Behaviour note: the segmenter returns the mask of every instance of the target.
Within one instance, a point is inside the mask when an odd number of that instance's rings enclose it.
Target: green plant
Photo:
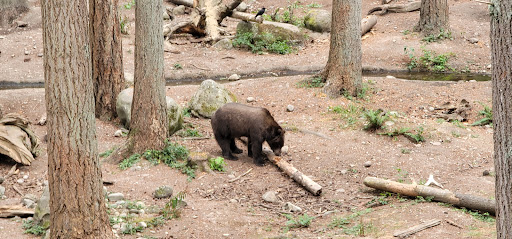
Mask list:
[[[405,135],[411,142],[416,143],[424,142],[425,140],[424,136],[423,135],[424,130],[423,127],[418,127],[415,131],[415,133],[409,132],[404,133],[404,137]]]
[[[186,124],[184,128],[185,129],[180,130],[177,134],[178,136],[183,137],[202,137],[202,134],[196,129],[193,128],[195,127],[191,124]]]
[[[427,43],[435,42],[446,39],[454,40],[453,39],[452,35],[450,31],[444,31],[442,28],[438,34],[432,34],[427,36],[422,39],[422,41],[429,42]]]
[[[125,9],[129,9],[128,10],[132,8],[134,5],[135,7],[135,0],[133,0],[123,5]]]
[[[400,168],[395,168],[396,172],[397,170],[397,174],[398,180],[397,181],[401,183],[405,182],[405,181],[407,178],[409,174],[407,171],[403,170]]]
[[[187,194],[183,191],[177,194],[177,195],[172,197],[165,205],[161,213],[163,217],[163,218],[168,219],[179,218],[181,215],[181,208],[183,204],[185,204],[184,200]]]
[[[324,80],[320,77],[318,76],[314,76],[316,77],[311,77],[297,82],[297,87],[302,88],[322,88],[325,84]]]
[[[38,236],[44,236],[46,233],[46,229],[47,231],[48,227],[44,227],[39,225],[34,222],[34,220],[29,220],[27,219],[22,221],[22,228],[25,229],[24,233],[27,234],[32,234]]]
[[[367,121],[367,123],[364,128],[365,130],[374,131],[383,127],[385,121],[389,118],[386,114],[382,114],[383,111],[380,109],[376,110],[366,110],[363,114],[365,118]]]
[[[152,217],[148,222],[147,220],[147,225],[151,227],[154,227],[159,226],[165,224],[165,218],[162,216]]]
[[[306,7],[311,8],[320,8],[324,5],[317,3],[311,3],[307,5],[306,6]]]
[[[492,125],[493,119],[493,115],[492,108],[482,103],[479,103],[483,106],[483,110],[479,111],[478,114],[483,116],[484,118],[481,119],[477,121],[470,125],[473,126]]]
[[[188,107],[184,107],[186,108],[183,108],[182,112],[184,117],[191,117],[191,109]]]
[[[189,150],[185,147],[176,143],[166,140],[166,146],[161,150],[147,150],[143,153],[142,157],[143,157],[155,165],[162,162],[169,166],[169,167],[179,169],[183,173],[189,176],[189,181],[191,178],[195,178],[195,170],[197,166],[188,160]]]
[[[130,209],[135,209],[139,210],[144,208],[143,203],[141,203],[138,201],[126,201],[125,204],[125,208]]]
[[[454,126],[455,124],[455,126],[463,129],[467,128],[463,123],[458,120],[454,120],[452,121],[451,121]]]
[[[359,223],[351,227],[345,228],[343,229],[343,233],[347,234],[348,235],[352,235],[361,237],[365,237],[366,236],[371,232],[375,231],[376,229],[371,222],[369,223],[363,223],[362,220],[361,218]]]
[[[177,70],[183,69],[183,66],[179,63],[174,63],[173,67],[176,71]]]
[[[99,154],[99,157],[106,157],[110,156],[115,149],[116,148],[112,148],[112,149],[107,150],[104,152]]]
[[[223,157],[218,157],[214,158],[210,158],[209,161],[209,165],[210,169],[218,171],[225,171],[225,165],[226,165]]]
[[[331,228],[346,228],[346,225],[350,224],[353,220],[358,218],[363,215],[370,213],[372,211],[371,207],[360,211],[357,211],[345,217],[334,218],[332,222],[328,224],[328,227]]]
[[[411,152],[411,150],[407,148],[402,148],[401,151],[402,154],[410,154]]]
[[[454,70],[447,65],[450,57],[456,56],[452,53],[444,54],[437,54],[431,50],[427,50],[422,47],[423,56],[418,57],[414,56],[414,49],[412,48],[404,47],[405,54],[409,57],[409,61],[407,64],[407,68],[410,70],[417,68],[421,68],[430,71],[439,72],[443,72],[447,70]]]
[[[495,222],[495,218],[490,215],[490,214],[486,212],[484,213],[467,209],[463,207],[464,208],[454,208],[454,210],[462,212],[468,214],[472,216],[476,219],[481,221],[486,222],[492,223]]]
[[[287,54],[292,52],[292,48],[287,41],[276,37],[270,33],[254,34],[253,32],[249,32],[241,33],[237,32],[236,36],[233,40],[233,46],[238,47],[244,47],[250,49],[254,53],[260,54],[266,51],[281,54]]]
[[[129,157],[125,159],[119,164],[119,168],[122,170],[125,170],[131,167],[135,164],[140,161],[141,154],[134,154]]]
[[[125,16],[122,17],[121,16],[119,20],[120,24],[120,30],[122,34],[127,35],[128,33],[128,24],[129,22],[127,17]]]
[[[363,108],[358,106],[358,105],[353,104],[349,104],[349,105],[345,107],[339,106],[329,107],[327,111],[332,112],[341,115],[341,119],[346,123],[340,126],[344,128],[349,127],[355,125],[362,115],[364,110]]]
[[[141,226],[136,226],[135,224],[131,223],[127,223],[124,228],[121,232],[122,234],[126,234],[133,235],[137,233],[137,232],[141,232],[145,229]]]
[[[296,218],[289,214],[284,214],[284,215],[288,220],[286,223],[286,229],[295,228],[302,228],[309,227],[311,223],[315,217],[310,216],[306,214],[304,214],[301,216],[299,216]]]
[[[415,200],[413,201],[416,203],[432,202],[432,201],[434,197],[435,196],[429,196],[425,197],[421,196],[416,196]]]

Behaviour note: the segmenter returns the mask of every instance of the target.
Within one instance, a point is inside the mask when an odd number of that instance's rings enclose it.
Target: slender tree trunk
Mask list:
[[[94,93],[96,105],[95,112],[96,117],[105,120],[110,120],[117,117],[116,110],[116,103],[118,95],[124,87],[124,76],[122,58],[121,34],[120,29],[119,18],[117,12],[117,6],[118,0],[90,0],[91,40]]]
[[[141,152],[147,149],[159,149],[163,147],[168,134],[168,123],[166,111],[165,88],[165,83],[163,67],[163,28],[162,30],[163,21],[161,14],[157,14],[162,12],[162,0],[149,0],[141,4],[136,5],[135,69],[134,90],[130,128],[130,142],[133,152]]]
[[[324,90],[329,97],[338,97],[346,92],[351,95],[356,96],[361,87],[362,69],[362,65],[361,60],[362,56],[361,43],[361,1],[355,0],[333,0],[332,13],[332,22],[330,42],[330,48],[328,60],[325,68],[319,75],[326,80],[326,84]]]
[[[512,37],[512,29],[510,25],[511,20],[512,4],[512,0],[503,0],[501,1],[493,0],[491,10],[491,46],[492,68],[492,83],[494,137],[494,158],[496,174],[495,196],[496,200],[496,216],[497,238],[512,238],[512,181],[511,177],[512,173],[512,104],[512,44],[510,40]]]
[[[106,212],[97,147],[95,127],[93,88],[89,33],[88,7],[86,0],[72,1],[48,0],[41,1],[42,9],[45,84],[47,115],[48,139],[48,151],[50,202],[51,238],[113,238]]]
[[[420,13],[420,19],[417,25],[414,30],[423,33],[424,35],[437,34],[443,31],[448,32],[450,27],[449,24],[449,9],[448,5],[447,0],[421,0]]]

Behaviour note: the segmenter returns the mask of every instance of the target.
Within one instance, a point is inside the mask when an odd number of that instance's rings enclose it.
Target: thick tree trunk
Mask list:
[[[512,122],[509,120],[512,119],[512,73],[510,69],[512,69],[512,44],[509,39],[512,39],[512,28],[510,27],[512,7],[512,0],[504,0],[502,1],[491,1],[495,5],[491,8],[491,41],[492,75],[493,112],[494,140],[494,161],[496,173],[495,195],[496,201],[496,216],[497,238],[512,238],[512,181],[511,177],[512,173]]]
[[[91,38],[92,63],[95,101],[95,116],[104,120],[110,120],[117,117],[116,110],[116,103],[118,95],[124,87],[124,76],[122,58],[122,53],[121,36],[119,18],[117,12],[117,4],[118,0],[90,0]]]
[[[161,14],[154,14],[162,12],[162,0],[151,0],[136,6],[135,66],[134,83],[134,90],[130,128],[130,139],[129,143],[134,153],[139,153],[147,149],[160,149],[164,146],[168,133],[168,123],[166,110],[165,89],[165,84],[163,64],[163,37],[162,26],[163,22]]]
[[[319,75],[326,80],[326,84],[324,88],[325,93],[331,97],[338,97],[346,92],[351,95],[356,96],[361,87],[362,69],[362,65],[361,60],[362,56],[361,43],[361,1],[353,0],[333,0],[332,22],[329,54],[328,61],[325,68]]]
[[[92,74],[89,33],[89,22],[87,0],[74,1],[49,0],[40,2],[42,6],[44,62],[48,139],[48,151],[50,202],[51,238],[114,238],[108,220],[102,186],[100,165],[98,157],[95,125]]]
[[[414,30],[423,33],[424,35],[437,34],[442,31],[449,32],[449,9],[448,5],[447,0],[421,0],[420,15],[420,19],[417,25]]]

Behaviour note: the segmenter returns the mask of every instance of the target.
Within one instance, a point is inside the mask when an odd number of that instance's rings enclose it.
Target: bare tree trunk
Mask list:
[[[118,0],[90,0],[91,40],[92,63],[95,101],[95,111],[96,117],[105,120],[110,120],[117,117],[116,108],[116,103],[118,95],[124,87],[124,76],[122,58],[122,53],[121,36],[119,18],[117,12],[117,6]]]
[[[130,146],[133,146],[132,150],[137,153],[149,149],[160,149],[164,146],[168,133],[168,123],[166,110],[165,87],[163,56],[163,28],[162,30],[163,20],[160,14],[154,14],[162,12],[162,0],[149,0],[141,4],[136,4],[135,69],[134,90],[130,128]]]
[[[329,55],[328,61],[326,66],[320,74],[321,77],[326,80],[326,84],[324,88],[325,93],[331,97],[337,97],[346,92],[351,95],[356,96],[361,87],[362,69],[362,65],[361,60],[362,56],[361,43],[361,1],[353,0],[333,0],[332,22]]]
[[[491,40],[492,74],[493,111],[494,141],[494,161],[496,173],[495,195],[496,201],[496,218],[497,238],[501,239],[508,238],[512,238],[512,181],[511,177],[512,173],[512,123],[510,120],[512,117],[512,72],[509,70],[512,69],[512,54],[510,50],[512,46],[510,39],[512,39],[512,30],[510,27],[510,12],[512,12],[512,0],[504,0],[502,1],[491,1],[495,5],[490,7],[491,23]]]
[[[447,0],[421,0],[420,15],[420,19],[417,25],[414,30],[423,33],[424,35],[437,34],[442,31],[449,32],[449,9],[448,5]]]
[[[113,234],[110,228],[104,199],[100,166],[98,157],[95,125],[92,74],[89,33],[89,22],[87,0],[73,1],[49,0],[41,2],[42,7],[44,63],[48,137],[48,151],[50,202],[51,238],[113,238]]]

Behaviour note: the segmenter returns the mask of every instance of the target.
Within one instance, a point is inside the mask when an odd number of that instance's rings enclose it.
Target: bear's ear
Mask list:
[[[276,135],[283,135],[284,134],[284,130],[282,128],[278,128],[276,132]]]

